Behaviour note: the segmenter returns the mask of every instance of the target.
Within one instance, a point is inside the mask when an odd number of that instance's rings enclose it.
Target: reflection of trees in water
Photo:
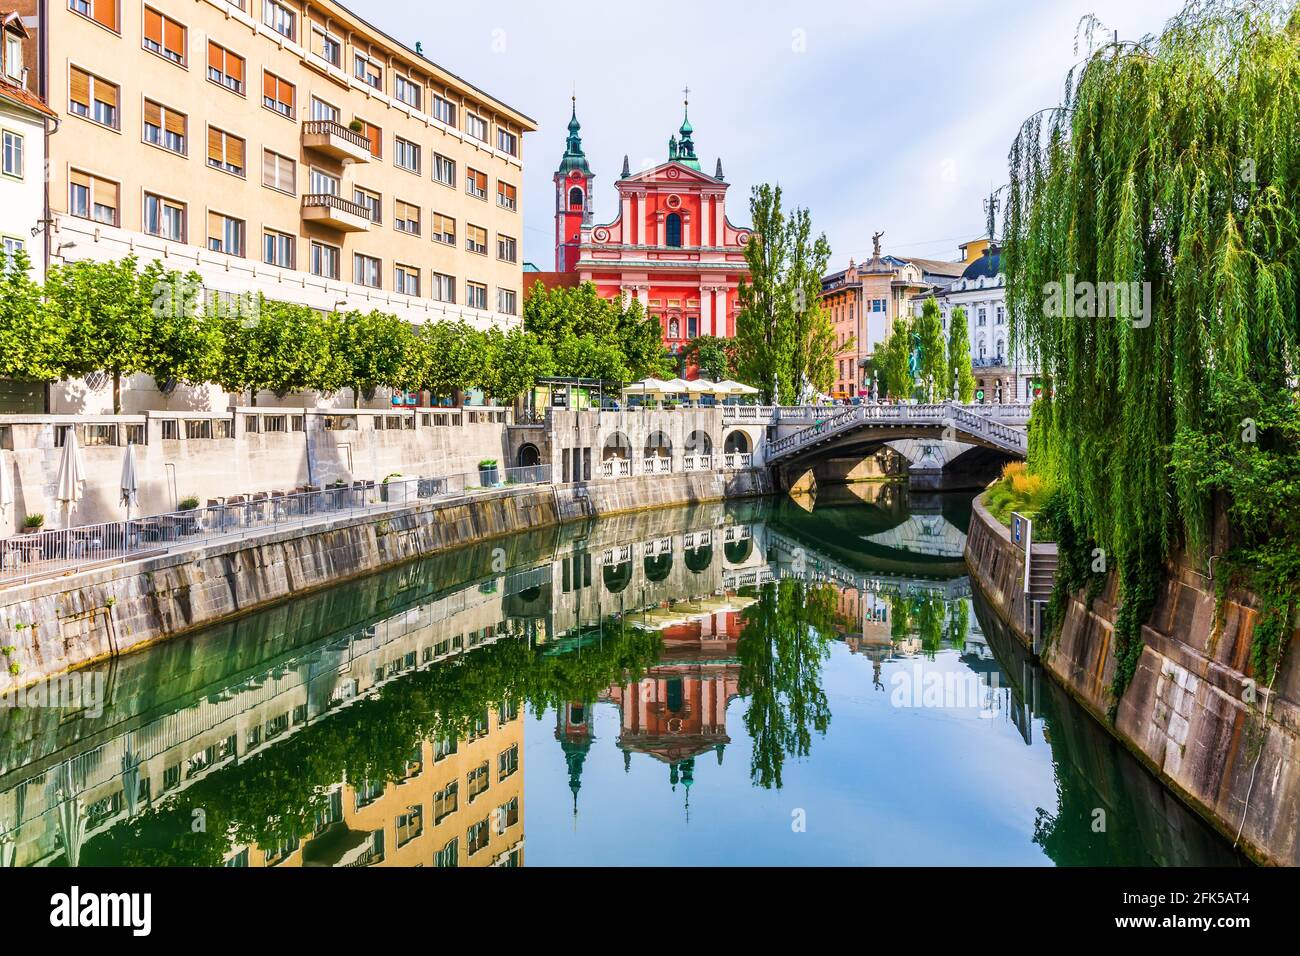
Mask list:
[[[967,600],[963,598],[949,601],[933,591],[911,594],[891,594],[889,598],[891,621],[891,639],[898,644],[910,639],[914,631],[920,643],[922,652],[932,659],[945,643],[958,650],[964,650],[969,629]]]
[[[743,721],[752,741],[751,780],[765,788],[782,787],[782,769],[786,756],[803,757],[809,755],[813,730],[824,735],[830,720],[829,703],[821,682],[823,664],[829,657],[838,593],[831,585],[811,586],[792,578],[764,585],[754,603],[744,610],[737,652],[741,667],[739,690],[750,701]]]

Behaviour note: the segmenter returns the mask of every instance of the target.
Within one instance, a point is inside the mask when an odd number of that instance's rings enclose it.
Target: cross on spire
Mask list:
[[[684,95],[684,101],[685,105],[689,106],[689,96],[690,90],[689,86],[686,86],[683,91]]]

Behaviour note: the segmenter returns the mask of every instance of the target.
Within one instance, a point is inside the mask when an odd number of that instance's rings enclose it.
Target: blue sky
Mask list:
[[[885,230],[884,249],[903,255],[955,258],[957,242],[984,232],[983,198],[1006,179],[1006,153],[1024,117],[1059,101],[1064,74],[1079,58],[1073,49],[1079,19],[1092,12],[1126,39],[1157,31],[1182,5],[1182,0],[1025,0],[1017,2],[777,0],[723,0],[686,4],[589,3],[543,4],[528,0],[428,5],[407,0],[351,0],[352,9],[409,45],[421,40],[426,55],[535,119],[540,129],[524,139],[524,256],[544,269],[553,268],[553,173],[563,150],[571,89],[576,84],[585,147],[595,174],[596,220],[607,221],[616,215],[614,183],[627,153],[635,169],[666,159],[667,141],[681,123],[683,86],[689,85],[697,151],[709,173],[720,154],[729,181],[728,214],[734,223],[747,222],[749,192],[755,182],[779,182],[790,201],[810,207],[815,226],[830,238],[833,268],[870,253],[872,231]]]

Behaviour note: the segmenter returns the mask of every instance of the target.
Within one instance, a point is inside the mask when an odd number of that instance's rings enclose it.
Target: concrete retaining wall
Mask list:
[[[455,499],[425,503],[379,515],[338,519],[317,525],[221,543],[34,583],[0,592],[0,645],[14,648],[0,663],[18,664],[18,675],[0,671],[0,693],[108,657],[233,618],[237,615],[420,557],[574,519],[728,498],[752,497],[770,493],[771,486],[764,471],[723,474],[708,473],[627,479],[568,486],[549,485],[483,492]]]
[[[1079,593],[1070,600],[1062,631],[1042,653],[1045,668],[1170,788],[1232,840],[1241,832],[1240,846],[1257,861],[1288,866],[1300,865],[1300,655],[1296,632],[1271,690],[1255,687],[1249,662],[1251,637],[1257,617],[1252,594],[1228,593],[1216,616],[1213,583],[1180,561],[1172,563],[1151,618],[1143,628],[1144,646],[1136,673],[1119,704],[1114,724],[1107,719],[1115,660],[1113,640],[1117,580],[1112,575],[1090,608]],[[1023,554],[1010,540],[1009,532],[976,500],[967,542],[967,558],[972,578],[1021,641],[1030,644],[1023,626]]]

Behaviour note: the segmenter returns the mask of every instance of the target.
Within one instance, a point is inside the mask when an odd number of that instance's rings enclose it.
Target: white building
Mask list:
[[[1005,304],[1005,280],[1001,268],[1000,247],[990,243],[981,255],[973,260],[947,290],[939,289],[912,296],[913,315],[921,316],[926,300],[933,296],[939,303],[945,334],[948,330],[953,310],[961,306],[966,312],[973,372],[976,383],[976,401],[984,403],[1004,403],[1028,401],[1037,396],[1041,389],[1039,375],[1023,345],[1011,353],[1009,321]]]
[[[7,255],[24,249],[31,260],[35,279],[42,280],[44,272],[44,240],[41,227],[45,216],[45,144],[46,124],[54,121],[54,114],[28,86],[29,70],[24,62],[23,47],[28,38],[28,31],[17,13],[0,13],[3,30],[3,42],[0,46],[0,144],[2,148],[2,166],[0,170],[0,239]]]

